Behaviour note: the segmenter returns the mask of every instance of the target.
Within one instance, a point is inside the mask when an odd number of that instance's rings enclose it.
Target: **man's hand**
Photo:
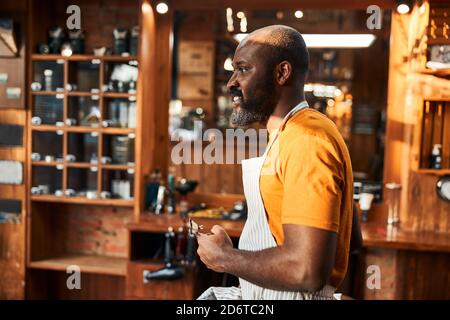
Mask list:
[[[229,254],[233,248],[233,245],[231,239],[223,228],[215,224],[211,230],[211,234],[203,234],[199,233],[197,237],[199,247],[198,248],[197,252],[201,260],[208,268],[213,270],[217,272],[225,272],[225,262],[230,259]]]

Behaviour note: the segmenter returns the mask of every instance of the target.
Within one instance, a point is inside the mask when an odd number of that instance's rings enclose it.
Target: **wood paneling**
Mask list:
[[[423,111],[424,100],[450,100],[450,80],[417,72],[424,66],[425,60],[421,35],[425,34],[429,7],[425,4],[426,11],[422,14],[416,5],[410,15],[401,16],[397,14],[393,14],[391,29],[391,45],[389,67],[389,85],[387,119],[385,166],[384,176],[387,183],[393,181],[402,184],[400,219],[403,228],[416,231],[425,230],[429,231],[450,233],[450,225],[449,220],[450,204],[438,198],[435,187],[438,177],[432,174],[417,172],[420,161],[424,167],[428,162],[427,155],[431,149],[430,143],[421,145],[423,135],[431,136],[434,132],[422,132],[420,128],[424,122],[430,123],[434,120],[433,115],[427,116],[426,107]],[[409,54],[414,51],[419,53],[415,55]],[[433,125],[427,126],[432,129]],[[421,159],[421,148],[423,155]]]

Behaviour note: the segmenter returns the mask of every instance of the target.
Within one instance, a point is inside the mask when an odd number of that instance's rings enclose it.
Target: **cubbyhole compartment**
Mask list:
[[[67,91],[78,92],[82,92],[99,93],[100,88],[99,87],[100,79],[99,81],[100,69],[100,59],[93,59],[86,61],[69,61],[69,67],[68,82],[66,86]]]
[[[32,125],[54,125],[63,124],[63,110],[64,94],[55,94],[53,95],[33,95],[32,116]]]
[[[56,60],[54,61],[33,61],[33,76],[31,88],[32,92],[47,91],[64,91],[64,60]]]
[[[94,165],[98,163],[98,132],[92,132],[90,133],[68,133],[68,153],[66,156],[66,162],[75,162],[90,163]]]
[[[93,96],[70,96],[68,99],[68,120],[66,120],[66,125],[74,125],[86,127],[99,127],[99,123],[101,116],[99,106],[99,97],[95,95]]]

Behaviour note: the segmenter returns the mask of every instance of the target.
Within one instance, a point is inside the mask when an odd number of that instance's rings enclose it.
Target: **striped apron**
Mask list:
[[[271,232],[261,195],[259,182],[262,167],[268,152],[275,141],[278,137],[278,132],[264,152],[263,156],[249,159],[242,161],[243,183],[244,192],[248,207],[248,216],[239,241],[239,249],[249,251],[258,251],[277,246],[276,242]],[[336,288],[326,285],[318,292],[300,292],[278,291],[261,287],[240,278],[240,288],[234,287],[212,287],[205,291],[198,299],[203,300],[209,300],[213,299],[222,300],[234,299],[257,300],[313,300],[332,299]],[[303,101],[289,112],[283,121],[282,126],[286,123],[288,119],[297,112],[308,106],[307,102]]]

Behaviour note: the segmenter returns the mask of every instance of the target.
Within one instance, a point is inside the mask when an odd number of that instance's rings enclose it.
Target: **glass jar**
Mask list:
[[[388,205],[388,215],[387,224],[390,225],[398,224],[400,221],[399,215],[400,203],[400,197],[401,185],[397,183],[392,182],[385,184],[386,190],[386,194],[385,192],[387,207]]]

